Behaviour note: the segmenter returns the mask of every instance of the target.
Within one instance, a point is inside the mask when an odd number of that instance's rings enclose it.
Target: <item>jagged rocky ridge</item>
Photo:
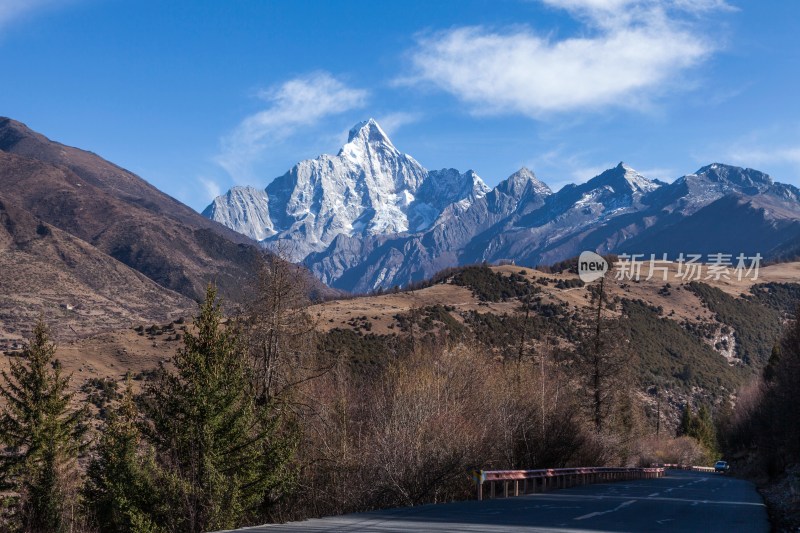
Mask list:
[[[398,151],[373,119],[353,127],[347,143],[336,156],[325,155],[300,163],[263,190],[239,186],[213,201],[203,214],[303,263],[324,283],[344,290],[364,292],[424,279],[447,267],[485,261],[511,260],[530,266],[553,263],[588,249],[604,252],[669,253],[760,253],[766,257],[789,257],[800,251],[800,191],[793,186],[777,183],[760,171],[712,163],[669,184],[647,178],[623,163],[579,185],[568,185],[555,193],[524,167],[490,190],[472,170],[462,174],[453,169],[428,171],[411,157]]]
[[[284,175],[274,180],[264,191],[248,187],[236,187],[223,196],[216,198],[202,214],[288,255],[293,261],[303,261],[310,253],[323,251],[339,236],[370,236],[422,231],[430,227],[442,211],[451,204],[461,202],[464,206],[486,194],[489,189],[473,171],[462,174],[455,170],[428,171],[410,156],[398,151],[377,123],[372,119],[357,125],[350,131],[348,141],[336,156],[326,155],[300,162]]]

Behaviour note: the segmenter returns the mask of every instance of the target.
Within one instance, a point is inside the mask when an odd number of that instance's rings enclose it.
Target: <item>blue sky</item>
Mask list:
[[[262,187],[303,159],[337,151],[353,123],[376,117],[400,150],[410,154],[428,168],[473,169],[492,186],[525,164],[555,190],[569,182],[584,181],[622,160],[646,175],[668,181],[714,161],[759,168],[778,180],[800,185],[800,33],[800,1],[676,0],[309,1],[0,0],[0,115],[14,117],[55,140],[90,150],[136,173],[199,211],[213,195],[239,183]]]

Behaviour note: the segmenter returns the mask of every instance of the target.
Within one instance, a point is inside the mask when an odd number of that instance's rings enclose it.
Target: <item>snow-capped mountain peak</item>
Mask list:
[[[618,194],[633,195],[637,196],[649,193],[659,188],[662,184],[658,181],[652,180],[644,176],[623,162],[621,162],[615,167],[607,170],[587,182],[587,186],[596,189],[606,187]]]
[[[616,169],[623,171],[623,179],[630,184],[631,189],[635,192],[644,193],[648,193],[658,189],[661,185],[661,183],[650,179],[644,176],[634,169],[623,162],[620,162]]]
[[[486,195],[491,189],[487,186],[483,180],[477,173],[470,169],[464,174],[469,181],[470,186],[472,193],[475,199],[480,198]]]
[[[391,141],[388,136],[374,119],[370,118],[369,120],[361,122],[350,129],[347,143],[339,150],[338,157],[345,157],[352,161],[357,162],[370,159],[377,156],[379,158],[392,158],[402,155],[396,148]]]
[[[553,194],[552,190],[535,176],[534,172],[526,167],[522,167],[497,186],[498,190],[515,198],[520,198],[530,191],[537,195],[544,197]]]
[[[392,234],[420,231],[430,226],[448,205],[458,202],[469,204],[489,190],[480,178],[472,172],[461,174],[456,171],[429,172],[410,156],[399,152],[374,118],[354,125],[348,134],[348,141],[335,156],[325,155],[298,163],[284,175],[274,180],[254,203],[263,204],[260,211],[239,197],[238,190],[218,199],[206,210],[208,216],[263,242],[268,248],[276,241],[283,241],[282,250],[289,253],[291,260],[300,261],[310,253],[326,249],[337,236],[359,236]],[[247,194],[254,199],[259,196],[248,189]],[[270,223],[259,220],[265,213]]]
[[[367,120],[360,122],[349,130],[348,139],[348,143],[358,142],[377,143],[386,144],[393,147],[392,143],[388,136],[373,117]]]

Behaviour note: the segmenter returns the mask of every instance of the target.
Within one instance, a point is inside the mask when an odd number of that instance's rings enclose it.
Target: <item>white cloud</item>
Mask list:
[[[306,76],[293,79],[277,86],[260,92],[259,97],[269,104],[267,108],[247,117],[236,127],[234,131],[222,139],[222,152],[215,159],[231,176],[234,180],[241,183],[248,180],[252,164],[260,157],[270,144],[277,143],[296,133],[301,128],[311,126],[326,117],[362,107],[368,95],[367,91],[349,87],[326,72],[317,72]]]
[[[541,152],[525,162],[526,166],[533,169],[555,192],[568,184],[582,184],[608,170],[616,167],[620,160],[600,159],[594,151],[572,152],[564,145],[559,145],[549,151]],[[638,168],[635,162],[624,160],[625,164],[631,166],[645,177],[671,183],[677,176],[676,171],[671,168],[660,167]]]
[[[423,117],[421,113],[413,112],[393,112],[376,118],[376,120],[384,131],[390,136],[404,126],[414,123],[419,122]]]
[[[691,3],[685,0],[541,0],[551,7],[564,9],[587,26],[582,35],[558,40],[525,26],[497,30],[481,26],[461,27],[421,36],[411,55],[414,73],[405,83],[428,83],[454,95],[470,105],[474,114],[519,113],[536,119],[551,113],[613,106],[644,107],[656,96],[680,87],[679,78],[686,70],[707,60],[718,46],[696,29],[700,14],[728,8],[726,3],[716,0],[698,0]]]
[[[615,11],[625,7],[635,2],[635,0],[540,0],[545,4],[564,9],[585,9],[598,10]]]
[[[655,179],[669,183],[675,180],[679,176],[678,171],[672,168],[662,167],[653,167],[655,168],[637,169],[642,175],[651,179]]]
[[[584,183],[606,171],[606,170],[614,168],[616,165],[612,163],[606,163],[604,164],[576,168],[571,171],[571,175],[573,179],[573,183],[579,184]]]
[[[590,26],[611,30],[619,29],[632,25],[645,25],[656,26],[666,23],[674,27],[685,25],[687,15],[698,17],[712,12],[729,11],[737,11],[723,0],[538,0],[551,7],[568,11],[574,16],[583,20]]]
[[[207,197],[212,200],[222,194],[221,186],[215,181],[209,178],[199,177],[198,180],[202,185]]]
[[[538,153],[523,163],[527,167],[533,170],[539,178],[543,180],[552,190],[557,191],[568,184],[582,183],[614,165],[600,163],[598,165],[596,161],[586,162],[592,159],[587,153],[578,153],[569,151],[562,143],[544,152]]]
[[[728,154],[728,159],[736,165],[747,166],[787,164],[794,166],[800,169],[800,146],[789,146],[765,148],[751,147],[740,146]]]
[[[722,143],[716,143],[706,148],[696,157],[697,161],[706,163],[710,161],[734,164],[739,166],[755,168],[764,171],[768,169],[772,172],[784,173],[784,180],[789,175],[794,174],[793,179],[800,171],[800,123],[786,123],[765,124],[760,127],[750,129],[745,133],[738,137]]]
[[[715,11],[738,11],[738,8],[729,4],[724,0],[672,0],[671,4],[674,8],[695,13],[703,13]]]
[[[724,0],[539,0],[546,5],[575,12],[582,12],[594,15],[601,13],[611,13],[623,17],[632,14],[632,10],[638,11],[640,17],[643,12],[657,10],[664,10],[681,11],[696,14],[714,11],[732,11],[737,10]]]

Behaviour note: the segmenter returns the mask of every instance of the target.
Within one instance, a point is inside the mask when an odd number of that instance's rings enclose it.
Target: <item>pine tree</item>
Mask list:
[[[96,450],[96,456],[89,466],[86,493],[97,525],[101,531],[146,533],[160,531],[153,521],[158,515],[159,492],[155,482],[155,466],[151,458],[143,453],[151,449],[141,444],[141,435],[137,425],[138,411],[135,404],[131,381],[128,376],[126,389],[118,406],[110,412]]]
[[[769,363],[774,367],[766,392],[763,415],[765,429],[760,439],[763,452],[766,456],[771,475],[782,472],[787,465],[800,462],[800,423],[797,416],[797,407],[800,402],[800,307],[798,307],[793,320],[787,326],[781,341],[776,360]]]
[[[630,355],[625,346],[623,340],[614,329],[619,326],[619,322],[602,320],[598,316],[594,331],[586,332],[578,348],[578,370],[585,384],[588,395],[588,406],[596,434],[604,433],[607,420],[617,405],[619,397],[626,387],[629,374],[626,369],[630,362]]]
[[[279,418],[270,416],[266,406],[256,406],[246,348],[233,326],[223,327],[221,310],[216,300],[216,288],[209,286],[199,314],[195,319],[193,332],[188,330],[184,338],[184,346],[173,359],[175,371],[163,369],[162,376],[147,392],[146,413],[150,420],[146,435],[155,448],[160,470],[160,484],[166,491],[164,497],[170,511],[162,523],[171,531],[194,532],[235,527],[254,517],[270,490],[280,486],[286,463],[291,458],[292,446],[280,436]]]
[[[677,432],[677,436],[688,436],[693,438],[706,449],[707,460],[712,460],[718,453],[718,444],[716,434],[716,428],[710,412],[707,407],[701,406],[695,415],[690,407],[687,403],[684,408]]]
[[[57,532],[70,530],[75,516],[76,502],[75,494],[76,460],[82,445],[80,441],[85,428],[80,424],[85,411],[69,409],[72,394],[67,392],[70,376],[63,376],[60,364],[55,358],[55,346],[50,342],[47,328],[41,320],[36,325],[32,341],[20,360],[11,360],[10,373],[3,371],[0,394],[6,402],[0,418],[0,441],[14,452],[0,456],[0,473],[4,487],[20,494],[17,521],[22,530],[32,532]]]
[[[687,402],[684,407],[679,424],[677,429],[676,436],[680,437],[689,435],[693,428],[694,422],[693,423],[694,417],[691,407]]]
[[[710,410],[704,405],[699,408],[693,433],[689,435],[698,440],[709,453],[709,459],[711,460],[718,455],[718,445],[716,435],[716,428]]]
[[[776,376],[777,370],[780,365],[781,353],[780,345],[777,344],[773,346],[767,365],[763,368],[763,378],[768,383],[772,382]]]

